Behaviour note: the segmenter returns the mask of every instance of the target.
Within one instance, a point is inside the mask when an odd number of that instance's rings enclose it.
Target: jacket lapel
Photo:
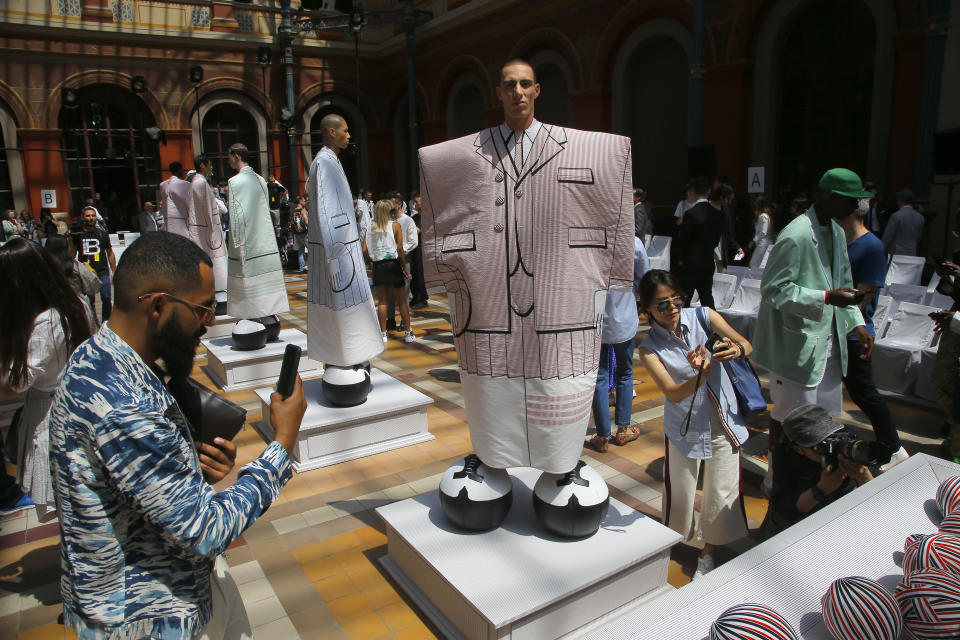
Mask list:
[[[558,127],[542,124],[529,159],[525,164],[522,173],[517,181],[518,185],[529,175],[537,172],[547,163],[564,149],[567,139],[565,131],[562,127]]]
[[[506,154],[506,150],[500,139],[500,134],[496,127],[492,127],[479,132],[474,142],[477,154],[489,163],[496,169],[504,171],[504,165],[503,161]]]

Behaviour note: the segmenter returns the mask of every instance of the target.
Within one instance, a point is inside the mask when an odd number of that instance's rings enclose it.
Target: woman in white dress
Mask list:
[[[0,298],[6,306],[0,317],[0,392],[24,394],[24,404],[17,429],[17,481],[35,503],[40,521],[51,519],[56,513],[49,464],[49,446],[47,419],[52,400],[70,355],[77,346],[91,335],[92,329],[89,316],[80,297],[67,279],[62,265],[37,244],[23,239],[15,239],[0,248]]]
[[[750,268],[760,267],[767,252],[772,242],[772,211],[769,203],[764,196],[758,196],[755,201],[754,206],[754,218],[755,232],[752,240],[747,247],[753,251],[750,261]]]

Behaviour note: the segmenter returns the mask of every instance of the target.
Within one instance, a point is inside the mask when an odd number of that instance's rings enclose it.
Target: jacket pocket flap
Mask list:
[[[475,250],[474,231],[466,231],[464,232],[449,234],[444,236],[442,242],[441,253],[447,253],[465,251],[471,251]]]
[[[342,213],[331,216],[331,225],[335,228],[339,228],[345,226],[349,224],[349,218],[346,213]]]
[[[592,168],[567,168],[559,167],[557,170],[557,181],[562,182],[588,184],[594,184],[594,177]]]
[[[604,248],[607,246],[606,235],[606,229],[602,227],[572,227],[568,229],[568,243],[569,247],[597,247]]]

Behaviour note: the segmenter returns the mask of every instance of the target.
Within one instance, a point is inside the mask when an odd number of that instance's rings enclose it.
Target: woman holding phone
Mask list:
[[[683,535],[687,541],[700,540],[704,545],[694,578],[714,569],[713,549],[748,535],[740,481],[740,447],[749,438],[732,384],[721,363],[750,355],[753,347],[714,310],[706,307],[684,308],[685,295],[674,275],[662,270],[651,270],[640,280],[639,291],[640,310],[648,315],[651,330],[638,349],[638,354],[654,381],[665,394],[664,427],[666,449],[662,511],[665,525]],[[698,520],[693,506],[702,462],[704,477],[702,502]]]

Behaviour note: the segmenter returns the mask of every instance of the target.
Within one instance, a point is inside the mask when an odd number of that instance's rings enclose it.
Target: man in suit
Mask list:
[[[160,208],[163,220],[164,230],[190,238],[187,221],[191,192],[191,183],[185,179],[186,173],[182,164],[175,160],[169,166],[171,177],[160,184]]]
[[[379,324],[366,274],[357,223],[348,181],[338,156],[350,141],[348,123],[339,114],[327,114],[322,118],[323,146],[311,163],[307,187],[309,219],[306,231],[309,243],[308,332],[308,351],[312,357],[325,362],[328,367],[349,367],[366,362],[383,351]]]
[[[918,251],[923,234],[925,220],[924,216],[913,208],[915,197],[910,189],[904,188],[897,192],[896,196],[898,208],[890,217],[882,237],[882,241],[889,255],[918,256]]]
[[[225,239],[225,233],[221,224],[220,212],[213,189],[208,182],[213,172],[213,162],[204,154],[198,154],[194,159],[196,172],[190,181],[191,193],[187,221],[188,237],[204,250],[211,259],[218,302],[226,301],[227,279],[227,251]]]
[[[494,469],[526,465],[561,475],[574,469],[580,457],[596,379],[606,290],[612,285],[632,286],[634,220],[632,214],[632,198],[630,140],[621,136],[568,129],[543,123],[534,119],[534,102],[541,92],[532,67],[523,60],[511,60],[502,69],[496,93],[503,106],[505,123],[482,132],[420,149],[424,268],[427,285],[443,283],[450,297],[451,318],[472,442],[482,463]]]
[[[710,188],[709,178],[699,177],[692,181],[692,189],[696,196],[695,202],[684,215],[678,234],[676,271],[682,288],[686,294],[692,296],[695,290],[699,294],[701,306],[714,308],[714,301],[712,293],[714,265],[714,250],[720,241],[724,225],[723,210],[712,204],[707,198]]]
[[[858,209],[858,199],[870,197],[854,172],[844,169],[831,169],[819,181],[817,201],[806,213],[793,219],[781,232],[770,253],[761,284],[762,297],[755,334],[753,360],[771,372],[770,387],[774,407],[771,412],[770,447],[775,447],[780,434],[780,424],[790,411],[800,406],[813,404],[826,409],[833,418],[842,412],[842,379],[847,373],[847,335],[853,331],[861,344],[861,358],[870,358],[874,340],[867,330],[854,290],[844,231],[837,223]]]

